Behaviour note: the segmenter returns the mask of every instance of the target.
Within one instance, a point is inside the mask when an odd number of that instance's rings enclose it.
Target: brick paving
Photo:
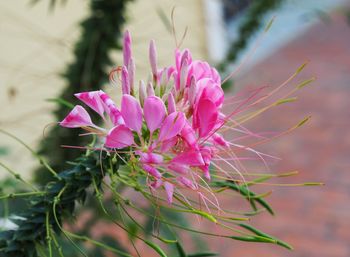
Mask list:
[[[258,227],[287,241],[293,245],[295,250],[291,252],[271,245],[251,245],[247,243],[213,242],[214,248],[221,249],[221,256],[228,257],[282,257],[350,257],[350,92],[350,26],[342,14],[333,14],[329,23],[318,22],[303,35],[280,50],[272,56],[239,77],[236,81],[236,86],[241,87],[246,85],[250,88],[262,85],[278,85],[296,70],[298,66],[306,60],[310,61],[309,66],[299,75],[300,80],[316,76],[318,81],[298,94],[298,103],[289,104],[267,114],[250,126],[256,130],[273,129],[285,129],[310,114],[312,118],[311,122],[293,133],[271,143],[265,148],[276,154],[283,159],[271,168],[275,170],[287,170],[296,169],[301,172],[299,176],[284,179],[284,182],[322,181],[327,184],[323,187],[283,188],[276,187],[273,194],[269,199],[277,214],[275,218],[263,213],[251,222]]]

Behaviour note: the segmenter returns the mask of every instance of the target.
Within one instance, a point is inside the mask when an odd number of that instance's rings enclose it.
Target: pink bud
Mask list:
[[[128,68],[129,80],[130,90],[130,94],[133,95],[134,95],[134,85],[135,71],[136,67],[135,66],[134,59],[132,58],[131,57],[130,62]]]
[[[122,72],[122,93],[125,94],[130,94],[130,84],[128,71],[126,67],[124,66],[123,65]]]
[[[147,96],[154,96],[155,94],[153,86],[151,82],[148,82],[147,87]]]
[[[178,173],[182,175],[186,175],[188,173],[189,169],[188,165],[184,165],[175,163],[171,163],[168,167],[168,169],[169,169]]]
[[[191,79],[190,86],[188,92],[188,101],[191,107],[192,106],[193,106],[195,102],[197,90],[196,84],[196,80],[194,76],[192,76]]]
[[[168,96],[168,113],[170,114],[176,111],[176,106],[174,98],[172,93],[171,92]]]
[[[229,143],[220,135],[216,133],[211,136],[213,140],[214,144],[221,145],[219,146],[225,147],[229,147]]]
[[[160,172],[155,168],[152,166],[147,164],[143,164],[142,166],[145,171],[154,177],[158,179],[160,179],[162,176]]]
[[[132,56],[132,52],[131,48],[132,42],[131,35],[127,29],[124,34],[123,43],[123,58],[124,66],[129,67],[130,60]]]
[[[192,181],[185,177],[180,176],[180,177],[177,178],[177,181],[181,184],[193,190],[197,189],[196,188],[196,187],[193,183]]]
[[[146,92],[146,88],[144,82],[141,80],[140,79],[139,86],[139,100],[142,107],[144,104],[144,100],[145,100],[147,96]]]
[[[167,196],[167,200],[169,204],[171,204],[173,200],[174,189],[174,185],[168,182],[164,182],[164,188],[166,192]]]
[[[180,82],[179,88],[180,86],[180,91],[184,90],[186,86],[187,79],[188,73],[188,63],[187,59],[184,59],[184,60],[181,66],[180,75],[180,80],[179,84]]]
[[[149,58],[152,71],[154,77],[156,78],[157,76],[157,53],[155,44],[154,40],[152,40],[150,41],[149,50]]]

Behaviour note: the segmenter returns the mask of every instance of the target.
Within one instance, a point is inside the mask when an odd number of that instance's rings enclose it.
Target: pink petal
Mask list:
[[[140,155],[140,161],[143,163],[154,164],[158,164],[163,163],[163,156],[159,154],[153,153],[138,152],[137,154]]]
[[[110,118],[114,126],[115,125],[124,124],[124,121],[120,112],[115,105],[112,99],[105,93],[101,90],[100,89],[99,93],[101,100],[103,103],[105,111],[106,111]]]
[[[164,182],[164,186],[167,196],[167,200],[169,204],[171,204],[173,200],[174,186],[174,185],[168,182]]]
[[[222,136],[217,133],[216,133],[211,136],[211,137],[214,143],[214,144],[224,147],[229,147],[229,143],[222,137],[224,136]]]
[[[181,132],[181,137],[186,141],[188,145],[195,148],[197,144],[197,140],[195,132],[191,126],[190,126],[187,121]]]
[[[142,166],[145,171],[154,177],[158,179],[160,179],[162,176],[160,172],[155,168],[152,166],[147,164],[143,164]]]
[[[127,127],[139,133],[141,132],[142,124],[142,111],[141,107],[139,103],[133,96],[125,94],[122,98],[121,105],[121,113]]]
[[[195,127],[199,127],[199,135],[200,137],[204,137],[210,133],[210,132],[214,127],[215,126],[218,119],[218,111],[216,106],[213,102],[208,99],[201,98],[198,103],[196,107],[195,118],[196,123]]]
[[[162,125],[160,130],[159,137],[159,141],[162,141],[167,140],[179,134],[185,124],[185,117],[183,113],[181,112],[174,112],[167,116]]]
[[[209,99],[218,107],[222,105],[224,101],[224,94],[223,90],[218,84],[208,83],[206,87],[203,90],[201,97]]]
[[[130,129],[123,125],[118,125],[110,130],[106,138],[105,146],[111,148],[115,148],[119,149],[132,145],[134,142],[134,138],[133,134],[130,130]]]
[[[165,106],[163,102],[159,97],[155,96],[151,96],[147,98],[146,99],[144,103],[144,117],[147,125],[151,133],[152,133],[157,129],[159,128],[166,114]]]
[[[72,128],[76,128],[80,127],[89,126],[93,125],[93,124],[90,117],[88,113],[82,106],[78,105],[77,104],[65,118],[64,120],[59,123],[62,127]]]
[[[203,171],[204,176],[209,182],[211,179],[209,167],[208,165],[206,165],[198,167]]]
[[[178,138],[174,137],[172,138],[171,139],[162,141],[161,148],[161,152],[166,152],[170,151],[171,148],[175,146],[178,140]]]
[[[168,169],[169,169],[178,173],[182,175],[186,175],[188,173],[189,169],[190,168],[186,165],[179,164],[175,163],[170,163],[172,164],[168,165]]]
[[[205,164],[201,154],[200,152],[193,150],[189,151],[187,151],[179,154],[174,157],[170,162],[171,163],[179,164],[183,165],[198,166],[203,165]]]
[[[75,96],[84,103],[91,108],[96,112],[102,117],[103,117],[104,111],[103,103],[100,97],[100,92],[98,91],[92,91],[90,92],[83,92],[75,94],[73,95]]]
[[[181,184],[193,190],[197,189],[196,188],[196,187],[193,183],[192,181],[187,178],[180,176],[181,177],[177,177],[177,181]]]
[[[153,181],[150,185],[152,189],[158,189],[163,183],[164,182],[160,179],[156,179],[158,180]]]

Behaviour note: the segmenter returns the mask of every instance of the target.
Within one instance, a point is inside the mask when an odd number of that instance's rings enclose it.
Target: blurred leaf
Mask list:
[[[176,245],[177,251],[178,249],[179,257],[187,257],[187,256],[183,248],[179,242],[177,242]]]
[[[211,185],[218,187],[227,187],[241,194],[250,204],[256,212],[257,208],[256,203],[258,203],[262,206],[272,215],[274,215],[274,213],[272,209],[268,203],[264,200],[262,198],[258,198],[256,194],[254,192],[250,191],[246,185],[238,185],[237,183],[230,181],[214,181]]]
[[[4,146],[0,146],[0,156],[4,156],[8,155],[10,151],[9,152],[9,148]]]
[[[280,240],[274,237],[259,230],[247,224],[242,223],[238,225],[248,230],[261,237],[267,238],[275,241],[276,244],[281,246],[287,249],[291,250],[294,248],[288,244],[287,243]]]
[[[212,253],[209,252],[205,253],[200,253],[190,254],[186,256],[188,257],[205,257],[218,256],[218,254],[216,253]]]
[[[48,99],[47,100],[47,101],[56,103],[64,107],[68,107],[70,109],[74,108],[74,105],[67,101],[62,98],[50,98]]]
[[[146,240],[144,240],[144,242],[156,251],[159,255],[159,256],[163,257],[167,257],[167,256],[163,250],[156,244],[150,241]]]

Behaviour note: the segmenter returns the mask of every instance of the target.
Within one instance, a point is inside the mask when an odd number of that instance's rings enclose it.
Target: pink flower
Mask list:
[[[130,152],[129,156],[132,161],[132,166],[137,165],[142,174],[147,177],[147,184],[153,191],[161,188],[165,190],[166,198],[169,203],[173,203],[173,195],[181,188],[191,189],[203,195],[198,177],[202,176],[209,180],[211,176],[209,168],[220,149],[228,148],[229,144],[217,131],[225,121],[225,117],[221,113],[224,97],[220,78],[216,70],[205,62],[193,60],[189,50],[175,51],[175,64],[170,67],[158,68],[155,45],[154,41],[151,41],[149,51],[150,66],[153,76],[147,83],[147,88],[144,82],[140,81],[138,95],[133,90],[135,66],[132,56],[130,32],[125,32],[123,54],[124,65],[114,70],[120,71],[122,97],[120,110],[107,94],[102,91],[83,92],[74,95],[81,101],[102,117],[105,125],[99,127],[93,124],[87,111],[78,104],[59,125],[72,128],[80,127],[101,137],[102,146],[108,151],[112,152],[125,148]]]

